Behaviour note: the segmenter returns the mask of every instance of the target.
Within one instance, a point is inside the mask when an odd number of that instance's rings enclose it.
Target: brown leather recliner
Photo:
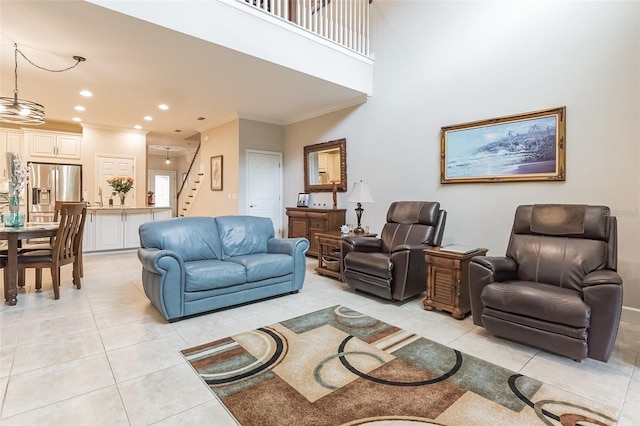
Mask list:
[[[387,222],[384,226],[380,238],[368,237],[351,237],[343,239],[342,246],[344,267],[343,280],[350,287],[391,300],[401,301],[426,291],[426,281],[427,269],[424,257],[423,249],[433,246],[439,246],[443,237],[447,211],[441,210],[439,202],[401,201],[392,203],[387,214]]]
[[[470,292],[473,323],[484,327],[491,334],[571,358],[578,361],[587,357],[606,362],[610,358],[616,337],[622,309],[622,279],[617,273],[617,224],[608,207],[577,205],[524,205],[517,208],[510,240],[505,257],[474,257],[470,265]]]

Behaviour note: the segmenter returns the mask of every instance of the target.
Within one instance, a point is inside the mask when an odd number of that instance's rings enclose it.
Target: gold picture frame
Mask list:
[[[556,108],[449,126],[441,127],[441,183],[460,183],[530,181],[564,181],[566,163],[565,154],[566,106]]]
[[[211,191],[223,191],[223,155],[217,156],[211,157]]]

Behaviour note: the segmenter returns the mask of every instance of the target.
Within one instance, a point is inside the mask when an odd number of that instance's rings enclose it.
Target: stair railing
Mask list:
[[[369,21],[370,17],[369,6],[372,0],[237,0],[303,28],[340,45],[368,57],[370,56],[370,47],[369,34],[370,28]]]
[[[202,182],[202,177],[204,174],[201,165],[201,156],[200,152],[201,144],[199,144],[182,183],[177,193],[177,217],[186,216],[191,207]]]

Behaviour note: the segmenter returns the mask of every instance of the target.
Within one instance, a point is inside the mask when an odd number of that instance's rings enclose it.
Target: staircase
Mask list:
[[[203,183],[204,169],[203,165],[201,163],[201,157],[200,152],[201,146],[199,143],[185,178],[177,194],[177,217],[183,217],[187,216],[193,204],[193,202]]]

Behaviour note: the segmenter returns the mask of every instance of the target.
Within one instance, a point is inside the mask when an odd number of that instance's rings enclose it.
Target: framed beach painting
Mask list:
[[[441,129],[441,183],[503,182],[516,181],[565,181],[565,129],[566,107],[550,109],[443,127]]]

